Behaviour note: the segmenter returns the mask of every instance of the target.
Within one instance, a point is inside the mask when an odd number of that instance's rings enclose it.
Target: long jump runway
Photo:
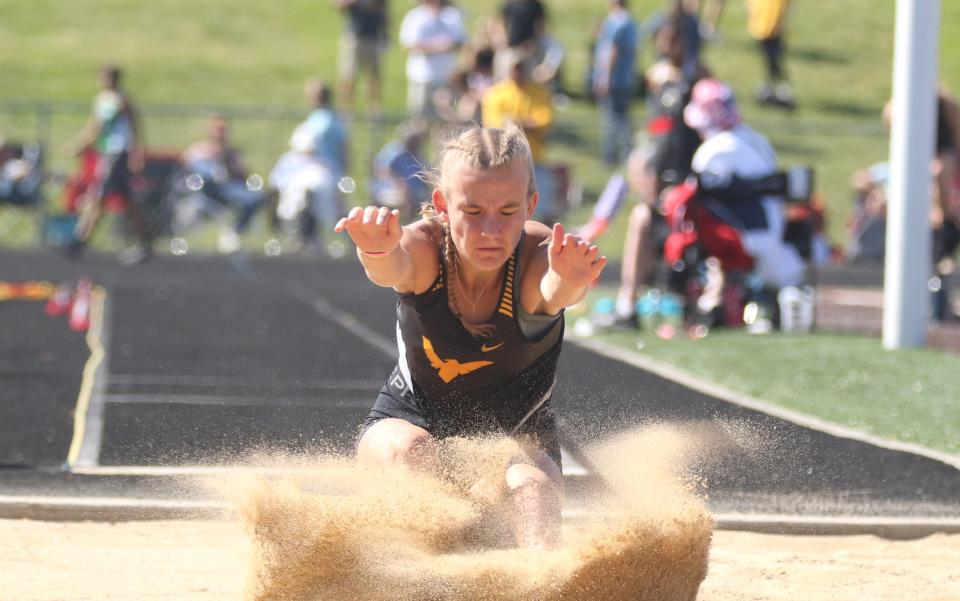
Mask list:
[[[0,280],[68,281],[87,274],[105,291],[101,328],[86,338],[68,330],[62,319],[44,317],[40,303],[0,302],[0,501],[21,509],[54,498],[130,498],[175,501],[184,494],[176,479],[244,460],[256,451],[350,450],[358,426],[395,361],[393,293],[368,284],[357,262],[164,257],[135,270],[119,268],[106,256],[71,264],[54,255],[0,253]],[[555,402],[561,425],[566,473],[575,496],[578,483],[592,478],[591,465],[581,452],[592,443],[637,426],[672,423],[696,432],[733,432],[739,443],[700,458],[696,468],[704,480],[710,507],[732,526],[797,523],[812,531],[829,528],[832,520],[890,525],[902,519],[934,529],[960,529],[960,469],[928,456],[885,447],[740,406],[614,358],[568,343],[562,357]],[[103,361],[90,367],[91,339],[101,347]],[[79,420],[73,417],[81,397]]]

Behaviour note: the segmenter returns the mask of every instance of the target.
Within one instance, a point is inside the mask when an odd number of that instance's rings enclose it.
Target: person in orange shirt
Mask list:
[[[756,100],[761,103],[791,109],[795,106],[794,96],[782,64],[784,52],[784,32],[790,0],[746,0],[749,18],[748,29],[751,36],[758,42],[766,61],[767,79],[756,91]]]
[[[485,93],[482,103],[482,114],[483,126],[489,128],[502,128],[510,121],[522,127],[530,146],[535,168],[535,176],[540,198],[535,218],[549,224],[556,216],[554,197],[554,185],[552,172],[545,166],[546,136],[553,122],[553,112],[550,93],[530,78],[530,68],[525,56],[517,56],[512,60],[508,78],[493,86]]]

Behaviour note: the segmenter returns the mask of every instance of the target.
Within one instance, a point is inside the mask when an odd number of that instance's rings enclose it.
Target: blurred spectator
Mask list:
[[[756,272],[766,287],[777,289],[802,283],[805,267],[796,249],[784,242],[785,221],[784,198],[770,195],[740,194],[734,186],[734,179],[755,180],[774,174],[778,168],[776,156],[767,139],[742,122],[732,90],[725,83],[712,79],[704,79],[694,86],[691,100],[684,112],[685,122],[700,133],[704,141],[693,157],[692,168],[701,181],[701,193],[707,188],[728,193],[711,193],[710,198],[719,201],[726,216],[724,220],[738,228],[744,250],[754,259]]]
[[[442,122],[450,124],[465,124],[478,122],[482,117],[482,94],[470,86],[470,71],[462,70],[456,73],[448,84],[435,91],[433,98],[434,110]]]
[[[626,7],[626,0],[610,0],[608,14],[600,26],[596,42],[592,80],[593,95],[599,102],[603,120],[603,158],[608,166],[617,165],[626,155],[632,142],[632,127],[630,121],[630,106],[634,91],[635,58],[638,40],[637,26]]]
[[[535,175],[539,198],[535,214],[535,218],[549,223],[556,215],[553,174],[545,165],[546,151],[546,135],[553,122],[553,112],[550,95],[547,90],[530,79],[529,66],[522,55],[515,55],[510,72],[510,77],[490,88],[483,99],[483,127],[501,128],[509,121],[513,121],[523,128],[530,146],[535,168]]]
[[[866,169],[860,169],[853,174],[851,181],[854,192],[854,206],[852,216],[847,226],[847,242],[844,254],[848,261],[883,261],[885,245],[885,226],[887,199],[887,188],[889,180],[889,167],[886,162],[875,164]]]
[[[495,82],[494,77],[494,68],[495,52],[493,48],[489,46],[481,46],[474,51],[472,56],[471,65],[468,77],[468,84],[471,90],[480,95],[481,99],[486,92]]]
[[[546,30],[539,38],[531,56],[531,76],[534,81],[550,90],[554,94],[563,93],[561,70],[565,56],[565,50],[562,44]]]
[[[943,87],[938,90],[937,101],[938,116],[937,123],[937,145],[933,168],[933,174],[936,180],[936,197],[933,205],[931,219],[933,228],[934,258],[934,276],[939,280],[935,291],[933,311],[934,318],[941,321],[949,321],[958,319],[952,308],[949,281],[956,272],[956,253],[960,243],[960,106],[955,98]]]
[[[960,167],[957,162],[960,151],[960,106],[949,92],[941,87],[937,91],[936,106],[937,113],[934,157],[930,168],[935,184],[931,187],[930,214],[933,247],[932,252],[934,285],[933,310],[934,318],[940,320],[955,319],[950,302],[948,281],[956,271],[956,252],[960,244]],[[857,171],[852,178],[857,200],[848,232],[847,258],[851,260],[880,260],[884,255],[887,191],[889,167],[886,163],[879,163],[866,170]],[[884,122],[889,127],[892,116],[892,105],[888,102],[883,111]]]
[[[218,249],[224,253],[233,253],[240,249],[239,236],[248,229],[254,215],[265,199],[262,189],[253,185],[248,186],[248,171],[243,162],[240,151],[229,140],[230,125],[224,116],[216,115],[209,119],[205,138],[188,147],[182,155],[182,162],[188,172],[198,175],[202,180],[201,194],[216,202],[236,211],[235,223],[219,232]]]
[[[411,115],[433,119],[437,118],[432,99],[436,90],[448,83],[456,71],[459,49],[466,41],[466,33],[460,11],[443,0],[421,0],[420,4],[405,15],[400,28],[400,43],[409,51],[406,69],[408,84],[408,110]]]
[[[507,0],[500,6],[499,18],[496,23],[494,42],[497,51],[494,70],[496,79],[500,80],[509,77],[509,72],[517,54],[527,57],[532,54],[545,30],[546,12],[543,3],[539,0]]]
[[[694,81],[701,64],[701,54],[702,42],[700,30],[700,23],[697,13],[699,4],[698,0],[669,0],[665,9],[653,13],[643,24],[643,34],[654,40],[655,64],[671,62],[678,57],[682,60],[676,67],[688,81]],[[661,34],[665,27],[671,29],[664,38]],[[678,42],[681,46],[675,47]]]
[[[401,125],[396,139],[390,141],[378,152],[373,163],[373,181],[372,190],[375,204],[386,206],[400,210],[404,219],[416,214],[421,204],[430,200],[431,191],[421,176],[426,164],[423,155],[423,145],[428,131],[424,123],[414,120]]]
[[[719,24],[725,5],[725,0],[706,0],[699,4],[702,11],[702,16],[700,24],[700,37],[710,40],[719,38]]]
[[[698,61],[689,61],[685,53],[691,51],[684,39],[689,32],[682,13],[676,12],[657,31],[655,40],[660,58],[646,71],[649,111],[648,129],[654,149],[650,162],[659,182],[658,196],[664,185],[677,184],[685,180],[690,173],[692,156],[700,144],[700,135],[686,124],[683,118],[683,112],[690,98],[692,88],[697,81],[709,76],[709,71]],[[682,67],[686,64],[695,66],[689,73]]]
[[[763,54],[767,70],[766,81],[757,89],[756,98],[759,103],[790,109],[795,107],[795,98],[782,64],[785,46],[784,39],[785,28],[789,4],[789,0],[747,0],[747,7],[749,16],[748,31],[757,42]]]
[[[321,80],[309,80],[305,89],[307,97],[313,108],[307,119],[295,128],[290,141],[291,150],[280,157],[269,177],[269,184],[279,192],[277,215],[283,225],[296,229],[306,250],[310,253],[318,249],[318,224],[324,231],[331,230],[343,211],[338,183],[344,178],[348,168],[348,137],[346,129],[332,108],[332,96],[330,86]]]
[[[96,181],[87,191],[79,207],[80,213],[75,232],[75,240],[66,248],[69,256],[77,256],[81,253],[101,216],[104,201],[111,192],[118,192],[125,200],[123,210],[139,242],[121,253],[118,259],[125,264],[137,264],[152,257],[152,241],[146,224],[140,211],[131,182],[133,176],[141,172],[144,161],[137,113],[131,100],[122,87],[122,70],[114,65],[105,65],[99,72],[100,91],[95,96],[89,121],[74,144],[74,153],[81,157],[90,147],[97,153]]]
[[[613,328],[639,328],[640,324],[636,312],[638,293],[642,287],[651,283],[658,248],[666,235],[668,228],[663,216],[661,197],[668,187],[681,183],[690,175],[692,159],[701,142],[700,134],[684,122],[683,112],[691,97],[691,91],[696,81],[709,75],[698,59],[691,79],[682,68],[690,48],[683,40],[689,32],[683,11],[672,11],[656,30],[655,39],[659,58],[646,72],[648,96],[650,102],[649,141],[633,150],[627,160],[625,178],[618,175],[612,177],[599,204],[620,185],[620,195],[633,194],[637,202],[631,209],[625,236],[621,280],[616,299]]]
[[[651,144],[633,149],[626,162],[626,177],[615,176],[604,191],[604,196],[609,194],[634,195],[636,202],[630,212],[624,243],[623,261],[621,267],[621,279],[615,303],[614,327],[632,329],[641,327],[636,312],[638,293],[641,287],[650,283],[655,262],[657,241],[662,235],[665,225],[659,205],[660,186],[653,164],[655,149]]]
[[[43,153],[39,144],[15,144],[0,137],[0,203],[8,203],[18,205],[26,205],[36,203],[39,199],[41,185],[43,181]]]
[[[345,107],[352,108],[354,88],[358,74],[362,71],[366,71],[368,75],[368,112],[376,117],[382,113],[381,79],[381,59],[388,41],[387,8],[386,0],[333,0],[336,6],[342,10],[346,17],[345,28],[341,36],[339,51],[339,88],[340,100]]]

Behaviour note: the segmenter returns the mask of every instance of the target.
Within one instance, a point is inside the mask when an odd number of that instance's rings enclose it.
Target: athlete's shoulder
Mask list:
[[[524,227],[525,241],[526,249],[530,248],[534,248],[548,244],[552,236],[552,229],[544,223],[532,220],[527,220]]]
[[[413,261],[414,282],[404,288],[417,294],[421,293],[430,287],[436,278],[439,268],[438,252],[442,244],[442,234],[440,226],[426,219],[420,219],[406,226],[405,225],[401,245]]]

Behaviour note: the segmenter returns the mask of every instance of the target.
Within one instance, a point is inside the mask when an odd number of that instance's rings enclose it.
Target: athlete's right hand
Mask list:
[[[368,254],[391,253],[399,246],[402,234],[402,229],[399,222],[399,211],[383,207],[369,206],[364,208],[355,207],[349,212],[348,216],[341,219],[334,228],[336,232],[346,231],[360,251]]]

